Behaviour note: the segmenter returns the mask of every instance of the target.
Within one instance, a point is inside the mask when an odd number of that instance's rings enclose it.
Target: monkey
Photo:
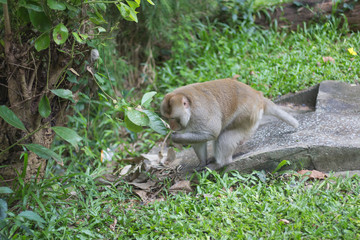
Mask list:
[[[211,168],[218,169],[232,162],[232,157],[237,145],[242,144],[252,136],[258,127],[263,115],[272,115],[287,123],[297,129],[299,124],[297,120],[270,100],[264,97],[262,92],[256,90],[234,78],[226,78],[200,83],[196,83],[177,88],[173,92],[166,94],[161,104],[160,109],[162,116],[168,119],[170,129],[174,131],[171,135],[172,142],[182,144],[190,144],[193,148],[200,162],[198,169],[207,166],[207,142],[213,140],[214,150],[215,164],[208,165]]]

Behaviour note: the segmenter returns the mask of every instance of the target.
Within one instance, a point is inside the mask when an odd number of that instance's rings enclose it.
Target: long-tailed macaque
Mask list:
[[[194,149],[196,154],[200,161],[199,167],[204,167],[207,163],[207,141],[214,141],[214,150],[215,164],[214,168],[222,167],[232,161],[232,156],[238,144],[248,140],[258,127],[263,114],[275,116],[296,128],[298,127],[298,121],[278,106],[268,99],[264,98],[262,93],[253,89],[247,85],[234,79],[220,79],[207,82],[191,84],[177,89],[165,96],[161,105],[161,114],[168,119],[170,127],[174,132],[171,137],[174,143],[191,144]]]

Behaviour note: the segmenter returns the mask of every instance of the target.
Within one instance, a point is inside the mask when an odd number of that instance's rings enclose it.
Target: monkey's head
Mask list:
[[[161,113],[164,117],[168,119],[170,127],[173,131],[179,131],[185,129],[190,119],[191,114],[190,107],[190,103],[189,99],[185,96],[181,94],[177,94],[171,93],[165,96],[162,102],[161,107]]]

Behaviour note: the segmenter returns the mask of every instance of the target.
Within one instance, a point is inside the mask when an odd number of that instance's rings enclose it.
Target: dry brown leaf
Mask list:
[[[191,192],[193,191],[190,185],[190,181],[186,180],[181,181],[175,183],[175,184],[171,186],[169,190],[172,191],[184,191]]]
[[[121,163],[122,162],[126,164],[137,164],[141,163],[144,159],[144,158],[140,156],[141,157],[133,157],[131,158],[121,159]]]
[[[119,174],[121,175],[119,176],[122,176],[127,175],[130,171],[132,167],[132,165],[125,165],[127,166],[123,167]]]
[[[176,156],[176,153],[174,149],[172,148],[168,148],[168,150],[166,156],[161,159],[161,162],[164,166],[168,165],[175,160]]]
[[[322,172],[320,172],[316,170],[301,170],[297,172],[299,173],[299,174],[304,176],[305,177],[309,177],[309,179],[322,179],[320,180],[327,178],[328,176],[328,175]],[[309,173],[310,171],[310,175]]]
[[[80,76],[75,69],[71,68],[68,69],[77,76]]]
[[[279,222],[281,223],[288,224],[291,222],[289,220],[285,219],[280,219]]]
[[[128,184],[130,184],[134,186],[143,190],[149,191],[151,190],[151,186],[152,188],[155,184],[156,183],[152,181],[148,181],[145,183],[140,183],[132,182],[128,182]]]
[[[335,59],[331,58],[333,57],[327,56],[326,57],[322,57],[324,62],[328,62],[329,61],[333,63],[335,62]]]
[[[165,201],[164,197],[160,196],[162,197],[159,197],[152,199],[148,201],[148,204],[151,204],[157,202],[161,202]]]
[[[141,199],[144,203],[146,203],[148,199],[147,194],[147,192],[142,190],[134,190],[134,191]]]
[[[112,231],[115,231],[115,228],[117,223],[117,219],[118,218],[114,217],[114,221],[113,224],[112,224],[109,226]]]

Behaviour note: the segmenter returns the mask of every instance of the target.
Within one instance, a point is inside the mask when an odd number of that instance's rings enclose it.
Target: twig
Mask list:
[[[33,70],[33,68],[24,66],[22,65],[10,62],[8,64],[16,66],[30,70]]]
[[[32,90],[33,83],[34,81],[37,76],[37,71],[39,66],[41,62],[40,60],[37,65],[36,62],[32,53],[31,52],[31,56],[33,60],[35,69],[34,70],[33,72],[28,86],[29,92],[33,91]]]
[[[46,127],[48,127],[48,124],[47,124],[43,126],[42,126],[30,133],[25,136],[10,146],[0,152],[0,156],[12,148],[17,145],[22,141],[28,138],[33,135],[37,132]]]
[[[9,56],[10,52],[10,45],[12,32],[11,31],[10,19],[9,15],[8,6],[7,4],[3,4],[4,23],[5,27],[5,43],[4,41],[5,48],[5,52],[6,56]]]

